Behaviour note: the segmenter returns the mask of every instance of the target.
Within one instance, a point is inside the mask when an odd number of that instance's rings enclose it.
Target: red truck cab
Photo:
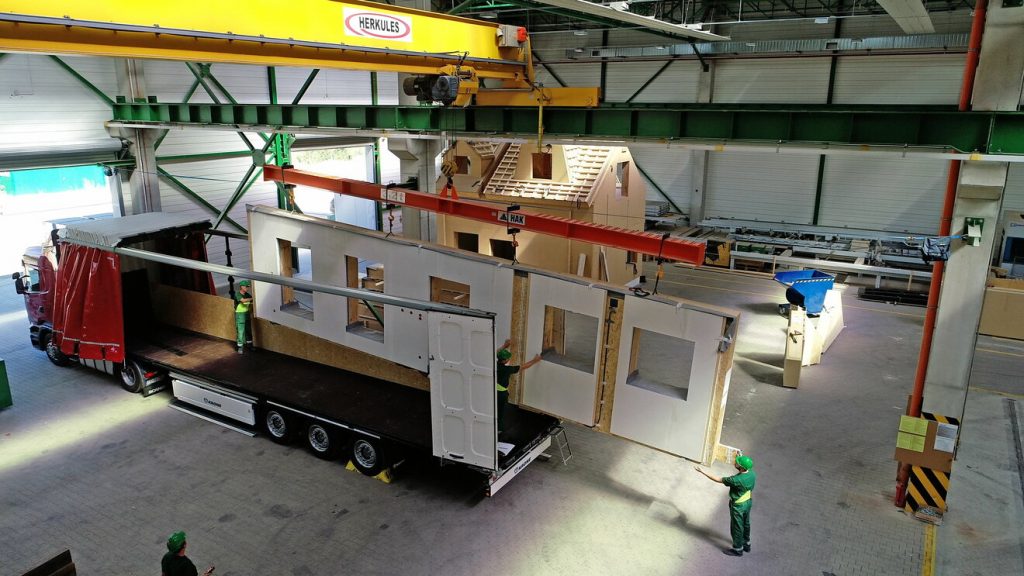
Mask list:
[[[33,347],[46,351],[49,359],[54,363],[61,366],[69,365],[72,361],[58,349],[51,345],[52,324],[57,263],[57,249],[52,237],[48,237],[41,246],[28,248],[22,258],[22,270],[12,274],[17,293],[23,296],[30,327],[30,339]]]

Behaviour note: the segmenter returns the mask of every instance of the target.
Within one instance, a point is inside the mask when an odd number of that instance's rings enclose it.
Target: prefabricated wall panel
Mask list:
[[[893,156],[836,156],[826,156],[819,223],[823,226],[884,230],[929,234],[938,232],[949,162],[936,159]]]
[[[592,426],[603,394],[615,403],[609,430],[613,433],[687,458],[706,462],[718,439],[731,349],[718,353],[718,346],[726,336],[727,324],[738,318],[738,312],[660,296],[644,299],[628,296],[614,286],[519,266],[457,250],[404,240],[334,222],[263,207],[252,207],[248,213],[253,242],[253,270],[279,275],[279,240],[312,248],[312,281],[319,283],[347,287],[345,256],[353,256],[383,264],[384,293],[429,301],[431,276],[469,285],[471,308],[495,313],[494,343],[512,336],[511,319],[513,308],[525,324],[514,332],[524,337],[513,345],[516,362],[526,361],[543,351],[546,309],[550,307],[592,318],[596,326],[593,370],[574,369],[549,357],[518,375],[522,406]],[[313,320],[281,310],[281,286],[259,282],[254,285],[257,321],[283,325],[423,372],[431,370],[427,314],[395,306],[385,306],[383,343],[347,331],[347,299],[314,292]],[[632,330],[637,328],[693,342],[686,399],[658,398],[658,394],[626,384],[632,350]],[[603,337],[610,323],[623,322],[622,341],[617,350],[605,350]],[[612,357],[618,365],[614,380],[599,385],[601,363]],[[610,295],[623,304],[610,317],[605,305]],[[526,275],[520,282],[521,290],[513,294],[515,272]],[[484,352],[474,349],[476,363]],[[493,359],[493,348],[485,352]]]
[[[790,155],[767,152],[716,152],[709,155],[705,208],[706,218],[733,218],[769,222],[808,224],[812,222],[819,160],[817,156]]]
[[[542,361],[523,375],[522,401],[525,405],[587,425],[593,425],[597,388],[598,363],[601,357],[599,353],[601,342],[600,337],[595,337],[594,361],[589,372],[552,362]],[[530,283],[525,354],[521,355],[524,361],[541,353],[544,340],[546,308],[552,307],[594,318],[599,334],[606,291],[590,285],[571,283],[561,279],[539,275],[532,275]],[[577,334],[567,334],[566,338],[584,336]]]
[[[496,262],[469,259],[457,254],[394,239],[338,223],[307,217],[292,216],[282,211],[253,207],[249,214],[253,255],[252,270],[280,275],[278,240],[311,249],[312,282],[337,286],[352,285],[347,277],[346,256],[383,265],[383,291],[391,295],[430,301],[430,276],[461,282],[470,286],[470,306],[476,309],[496,311],[496,338],[505,339],[509,333],[513,270]],[[281,309],[281,286],[257,282],[254,286],[257,316],[425,372],[428,368],[428,335],[425,315],[419,311],[386,305],[383,312],[384,328],[382,342],[348,330],[348,299],[333,295],[314,292],[312,320]]]
[[[696,460],[704,460],[705,433],[712,420],[714,407],[715,386],[720,358],[718,348],[726,329],[726,320],[721,316],[681,307],[668,307],[662,302],[627,295],[624,302],[621,337],[619,349],[611,427],[612,433],[674,454]],[[680,380],[686,379],[689,383],[685,399],[627,383],[631,373],[634,332],[637,328],[693,343],[689,374],[679,376]],[[679,354],[689,353],[689,349],[679,350]]]

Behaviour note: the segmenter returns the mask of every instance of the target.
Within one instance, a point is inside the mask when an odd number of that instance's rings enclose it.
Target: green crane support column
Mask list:
[[[271,137],[272,141],[271,150],[274,164],[282,166],[290,163],[290,145],[289,134],[274,133]],[[283,183],[277,182],[278,208],[295,211],[296,207],[287,187]],[[276,79],[276,71],[274,67],[267,67],[270,104],[275,107],[278,103],[278,97]]]

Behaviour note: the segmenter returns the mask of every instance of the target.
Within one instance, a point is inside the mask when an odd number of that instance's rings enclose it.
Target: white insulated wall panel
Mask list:
[[[810,224],[813,218],[813,206],[817,185],[818,157],[811,155],[789,155],[770,152],[714,152],[709,155],[705,204],[705,213],[707,218],[733,218],[759,221]]]
[[[958,102],[965,57],[961,54],[947,55],[871,56],[854,56],[840,57],[837,63],[833,99],[836,104],[954,104]]]
[[[88,149],[92,148],[118,150],[120,143],[108,136],[103,123],[111,118],[111,107],[46,55],[11,54],[0,60],[0,137],[0,154],[12,150],[45,152],[62,148]],[[116,74],[113,59],[90,57],[61,56],[62,60],[112,99],[116,96]]]
[[[769,59],[726,60],[715,62],[713,98],[713,103],[783,103],[794,104],[807,103],[814,104],[825,103],[827,98],[830,63],[830,58],[773,58]]]
[[[786,40],[834,38],[834,24],[817,24],[810,20],[770,20],[761,22],[748,21],[735,24],[728,24],[716,27],[716,33],[729,37],[732,41]]]
[[[600,330],[606,291],[602,289],[574,283],[556,278],[535,274],[530,277],[530,293],[526,337],[526,348],[523,355],[523,362],[542,352],[545,327],[545,311],[548,306],[592,317],[599,333],[595,337],[594,364],[590,373],[556,363],[543,360],[523,374],[523,404],[545,412],[558,415],[588,426],[594,425],[594,410],[596,400],[598,365],[601,356],[598,352],[601,345]]]
[[[1024,164],[1020,163],[1010,163],[1004,195],[1003,206],[1003,210],[1024,211]]]
[[[649,146],[630,147],[630,152],[637,166],[642,168],[656,185],[666,194],[677,207],[685,213],[689,212],[693,186],[693,151],[681,148],[665,148]],[[666,199],[650,184],[647,188],[647,200],[662,201]]]
[[[641,92],[633,99],[631,103],[693,103],[697,101],[698,84],[701,68],[697,61],[675,61]],[[645,83],[664,66],[665,62],[615,62],[608,65],[606,86],[605,101],[612,102],[624,102],[629,98]]]
[[[948,161],[926,158],[903,158],[896,156],[840,156],[826,156],[819,222],[822,226],[843,227],[923,234],[937,233],[948,170]]]

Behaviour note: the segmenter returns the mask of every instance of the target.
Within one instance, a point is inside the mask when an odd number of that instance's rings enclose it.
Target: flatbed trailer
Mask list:
[[[330,459],[341,456],[344,448],[362,438],[363,454],[353,454],[353,464],[363,472],[376,475],[391,460],[400,459],[403,450],[431,450],[431,420],[429,392],[265,350],[254,350],[243,355],[237,354],[233,342],[168,326],[156,325],[144,335],[128,343],[129,356],[135,361],[168,373],[179,409],[224,424],[241,423],[240,432],[265,432],[273,440],[279,442],[295,441],[295,430],[308,430],[310,424],[318,422],[327,438],[309,439],[314,455]],[[560,423],[555,418],[509,406],[508,429],[501,438],[516,447],[499,458],[499,466],[505,470],[542,444],[546,447]],[[285,429],[269,430],[267,416],[275,412],[284,420]],[[383,460],[367,467],[370,447]],[[333,447],[330,440],[343,434],[349,435]]]
[[[15,275],[19,294],[24,294],[29,308],[33,345],[45,348],[53,363],[62,366],[77,362],[119,377],[124,389],[149,395],[170,386],[176,408],[250,435],[264,433],[277,443],[303,442],[319,458],[348,460],[358,471],[373,477],[400,463],[413,450],[432,455],[440,462],[463,465],[483,473],[485,494],[492,495],[552,445],[552,438],[564,433],[557,418],[508,406],[506,429],[498,442],[494,354],[494,332],[494,313],[352,289],[208,263],[203,239],[211,224],[186,217],[151,213],[66,227],[51,248],[53,267],[26,265],[27,273]],[[421,389],[270,350],[256,348],[239,355],[234,341],[159,321],[158,306],[195,314],[181,303],[191,297],[206,299],[206,320],[227,318],[230,301],[214,296],[212,273],[386,304],[419,314],[430,348],[429,389]],[[177,289],[171,301],[156,303],[150,293]]]

